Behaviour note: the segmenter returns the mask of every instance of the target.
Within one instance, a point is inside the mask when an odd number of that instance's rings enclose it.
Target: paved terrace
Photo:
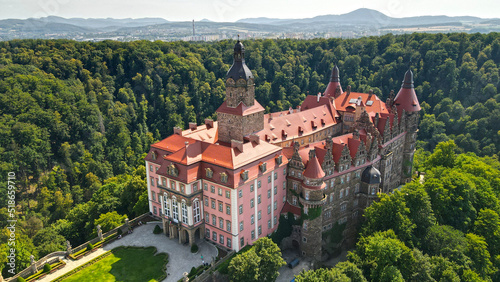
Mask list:
[[[78,260],[74,261],[65,258],[66,266],[60,270],[46,276],[38,281],[49,282],[80,266],[93,259],[103,254],[108,251],[120,246],[127,246],[148,247],[152,246],[157,248],[158,252],[169,254],[167,268],[168,277],[162,281],[175,282],[183,277],[183,272],[189,272],[192,267],[196,267],[202,264],[201,256],[203,255],[205,262],[209,262],[217,256],[217,249],[212,245],[198,238],[196,243],[199,247],[198,254],[191,254],[189,245],[182,245],[178,243],[178,238],[170,239],[163,234],[152,234],[156,223],[150,223],[135,227],[132,234],[129,234],[120,239],[118,239],[109,244]]]

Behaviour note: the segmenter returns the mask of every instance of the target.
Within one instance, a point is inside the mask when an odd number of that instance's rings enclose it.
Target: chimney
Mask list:
[[[301,106],[297,106],[297,112],[300,112],[301,110]]]
[[[214,127],[214,121],[211,119],[205,119],[205,124],[208,130],[209,129]]]
[[[346,89],[347,94],[345,95],[348,96],[349,96],[351,91],[351,87],[349,84]]]
[[[293,114],[293,108],[291,107],[289,107],[289,114]]]
[[[370,89],[369,91],[369,95],[367,101],[370,100],[374,93],[373,94],[373,89]]]
[[[318,92],[317,97],[317,102],[319,102],[321,96],[321,92]]]
[[[357,99],[356,104],[357,106],[361,106],[362,97],[360,95]]]
[[[257,144],[260,144],[260,140],[259,136],[255,134],[251,134],[249,137],[250,142],[253,142]]]
[[[174,134],[181,135],[182,137],[182,130],[181,128],[176,126],[176,127],[173,128]]]
[[[243,152],[243,142],[232,139],[231,142],[231,148],[236,148],[241,152]]]
[[[192,130],[196,130],[197,128],[197,123],[191,122],[189,122],[189,129]]]

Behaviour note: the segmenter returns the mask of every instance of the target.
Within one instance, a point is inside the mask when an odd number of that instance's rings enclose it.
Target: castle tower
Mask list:
[[[358,194],[356,194],[356,198],[358,198],[359,204],[360,213],[358,213],[359,218],[361,218],[361,214],[364,210],[366,208],[371,205],[372,202],[377,199],[377,193],[379,192],[379,188],[381,181],[381,174],[379,170],[371,165],[364,169],[361,175],[361,186]]]
[[[302,238],[300,246],[303,255],[310,257],[317,261],[321,261],[322,251],[322,208],[326,201],[326,197],[324,193],[326,185],[323,181],[325,174],[316,156],[316,151],[313,149],[309,151],[309,160],[303,174],[302,191],[299,199],[303,209],[303,223],[301,232]]]
[[[340,83],[339,72],[337,65],[335,65],[332,70],[330,81],[325,91],[324,96],[333,98],[337,98],[342,92],[342,88]],[[337,94],[337,88],[339,88],[339,92]]]
[[[255,99],[255,92],[254,79],[253,75],[248,67],[245,63],[244,53],[245,49],[243,44],[238,40],[234,47],[233,64],[226,75],[226,98],[224,103],[217,110],[219,126],[218,133],[218,137],[219,141],[230,143],[232,139],[243,142],[243,137],[255,132],[262,130],[264,127],[264,109]]]
[[[397,119],[401,121],[401,126],[405,126],[404,130],[406,131],[403,153],[403,159],[401,175],[401,183],[405,183],[411,181],[411,173],[416,141],[417,137],[419,116],[420,106],[414,88],[412,71],[409,69],[406,73],[400,90],[399,91],[394,100],[399,118]]]

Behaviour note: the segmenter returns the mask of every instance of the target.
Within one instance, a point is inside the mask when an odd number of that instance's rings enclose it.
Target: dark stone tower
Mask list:
[[[299,199],[302,206],[304,215],[302,229],[301,231],[302,239],[300,246],[303,256],[311,257],[316,261],[321,261],[322,251],[322,228],[323,224],[322,219],[322,208],[326,201],[326,197],[324,193],[326,186],[323,180],[325,174],[320,165],[313,148],[309,153],[309,160],[303,174],[302,191]]]
[[[381,176],[380,171],[371,165],[364,169],[361,175],[361,186],[358,194],[356,194],[356,198],[358,198],[360,209],[358,215],[360,219],[362,214],[365,209],[371,205],[371,203],[377,199],[377,194],[380,188],[379,188],[381,181]]]
[[[401,122],[400,126],[405,128],[400,128],[406,132],[403,154],[403,159],[401,175],[401,183],[405,183],[411,181],[411,174],[413,159],[417,136],[420,106],[415,92],[413,82],[413,72],[409,69],[406,73],[400,90],[394,100],[394,104],[397,109],[398,118]]]
[[[218,133],[218,137],[219,141],[230,143],[233,140],[243,142],[243,137],[255,132],[264,129],[264,109],[255,99],[255,93],[254,78],[250,70],[245,63],[244,53],[245,49],[243,44],[238,40],[234,47],[233,64],[226,75],[226,100],[217,110],[219,126]]]

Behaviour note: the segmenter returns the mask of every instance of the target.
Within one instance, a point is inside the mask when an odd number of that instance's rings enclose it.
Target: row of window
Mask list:
[[[225,244],[228,248],[232,248],[232,243],[230,238],[228,237],[226,238],[226,242],[224,235],[220,234],[219,235],[219,243],[223,245]],[[218,235],[216,231],[213,231],[212,234],[212,240],[216,242],[217,242],[218,237],[216,236]],[[210,238],[211,233],[210,229],[206,229],[206,237],[209,238]],[[243,240],[242,242],[244,242]]]
[[[179,218],[179,206],[176,198],[172,198],[170,205],[167,197],[165,194],[164,199],[164,205],[165,215],[170,218],[174,219],[174,221],[181,221],[185,224],[188,224],[188,216],[187,205],[183,200],[181,203],[181,213]],[[193,203],[193,220],[194,224],[195,224],[201,221],[201,210],[199,201],[195,200]]]
[[[211,225],[215,227],[217,227],[217,225],[220,229],[225,230],[228,232],[231,232],[231,221],[227,220],[226,221],[221,217],[217,217],[216,215],[212,214],[211,218],[212,220]],[[210,224],[210,217],[209,213],[205,213],[205,222],[209,224]]]
[[[160,187],[161,186],[172,189],[173,190],[179,191],[182,193],[186,193],[185,185],[183,183],[179,183],[178,188],[177,187],[177,182],[173,180],[170,180],[170,187],[167,186],[167,183],[166,178],[162,177],[161,180],[161,184],[159,178],[150,177],[150,182],[152,187],[154,187],[156,182],[156,186]],[[198,190],[198,182],[194,182],[191,187],[192,187],[192,193],[197,192]]]
[[[224,203],[220,201],[218,201],[217,204],[219,212],[224,212]],[[230,204],[226,204],[226,214],[229,215],[231,214],[231,206]],[[212,199],[210,199],[211,207],[212,209],[216,209],[216,200]],[[207,208],[209,205],[209,198],[207,197],[204,198],[204,203]]]
[[[250,207],[253,208],[255,207],[254,199],[250,199]],[[239,214],[242,214],[243,212],[243,205],[240,205],[239,208]],[[257,204],[260,204],[261,202],[261,197],[262,196],[258,195],[257,202]],[[274,210],[277,210],[277,201],[274,201]],[[271,205],[268,205],[268,214],[270,213]],[[283,196],[283,204],[286,200],[286,196]],[[259,212],[260,214],[260,211]]]
[[[219,187],[217,189],[217,193],[219,196],[223,196],[224,193],[225,195],[225,197],[229,199],[231,198],[231,195],[230,190],[223,189]],[[216,189],[214,185],[210,185],[210,191],[213,195],[214,194],[216,193]],[[208,191],[208,184],[206,183],[204,183],[204,190],[207,191]]]

